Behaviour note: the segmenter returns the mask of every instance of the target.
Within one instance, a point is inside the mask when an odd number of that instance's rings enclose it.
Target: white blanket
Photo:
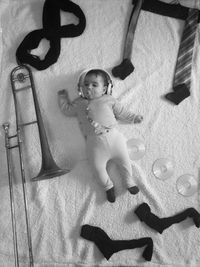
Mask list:
[[[85,142],[82,136],[76,119],[68,118],[61,114],[57,102],[57,90],[68,88],[71,100],[77,96],[77,80],[82,70],[94,67],[99,67],[111,72],[112,68],[121,62],[124,41],[131,10],[131,0],[75,0],[86,16],[87,24],[83,34],[75,38],[62,38],[61,43],[61,52],[57,62],[45,70],[39,71],[31,67],[49,144],[53,158],[61,168],[68,168],[70,172],[62,176],[37,182],[31,182],[31,178],[37,175],[40,169],[41,161],[40,145],[36,126],[27,126],[23,134],[24,162],[28,193],[28,200],[34,261],[35,267],[82,266],[142,266],[147,267],[169,266],[196,267],[200,266],[200,231],[194,225],[191,219],[172,226],[160,234],[141,223],[134,213],[135,208],[143,202],[147,202],[154,213],[160,217],[172,216],[189,207],[195,207],[199,212],[199,192],[187,198],[179,194],[176,188],[177,178],[187,173],[199,180],[200,152],[200,78],[200,36],[199,25],[196,38],[192,74],[191,96],[176,106],[164,100],[162,96],[171,90],[176,58],[184,23],[183,21],[142,11],[139,18],[133,45],[132,62],[136,70],[123,81],[113,77],[114,87],[112,94],[136,113],[143,115],[144,121],[137,125],[119,125],[120,131],[129,139],[138,138],[145,143],[146,151],[144,157],[135,162],[141,174],[134,180],[140,188],[140,193],[133,197],[125,188],[116,166],[111,164],[109,170],[116,187],[116,203],[107,202],[105,193],[93,176],[87,161],[85,151]],[[32,30],[42,28],[42,12],[44,0],[1,0],[0,5],[1,18],[0,25],[0,60],[1,64],[0,87],[0,124],[10,122],[10,134],[15,134],[16,128],[13,98],[9,76],[12,69],[17,66],[15,54],[17,48],[25,36]],[[80,237],[80,230],[83,223],[101,227],[113,239],[131,239],[145,237],[152,237],[154,244],[153,254],[151,262],[146,262],[142,257],[143,247],[114,253],[108,262],[94,244]],[[13,245],[7,167],[4,139],[4,130],[0,129],[0,195],[1,199],[0,210],[0,267],[14,267]],[[28,254],[19,161],[17,150],[12,149],[12,164],[18,236],[20,266],[28,266]],[[167,180],[161,181],[154,176],[152,170],[153,163],[160,158],[166,158],[174,162],[174,174]],[[24,96],[21,111],[24,115],[33,114],[33,108]],[[62,25],[77,21],[72,14],[61,12]],[[42,54],[46,45],[45,40],[34,53]]]

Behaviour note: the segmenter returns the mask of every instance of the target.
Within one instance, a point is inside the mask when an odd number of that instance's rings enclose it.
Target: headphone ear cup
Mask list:
[[[111,89],[110,82],[108,85],[106,94],[111,95]]]
[[[79,78],[78,85],[78,92],[79,96],[83,97],[84,99],[85,97],[83,93],[83,85],[84,79],[87,73],[87,71],[86,71],[82,72],[82,73]]]
[[[83,97],[84,98],[86,97],[84,96],[82,86],[78,85],[78,92],[79,96]]]
[[[112,88],[113,86],[111,82],[110,81],[107,88],[107,92],[106,92],[108,95],[112,95]]]

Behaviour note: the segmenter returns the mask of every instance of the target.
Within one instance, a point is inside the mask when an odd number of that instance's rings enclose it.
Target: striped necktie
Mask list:
[[[195,9],[189,9],[188,16],[185,22],[185,24],[178,53],[178,54],[175,71],[173,85],[173,92],[166,95],[166,98],[171,101],[177,105],[183,100],[190,95],[191,76],[193,51],[195,40],[196,31],[198,23],[199,10]]]

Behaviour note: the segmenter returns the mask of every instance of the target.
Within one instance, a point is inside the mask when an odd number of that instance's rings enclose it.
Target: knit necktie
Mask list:
[[[189,9],[188,16],[185,22],[185,24],[178,53],[178,54],[175,71],[173,85],[173,92],[166,95],[166,98],[171,101],[177,105],[183,100],[190,95],[191,76],[193,51],[198,20],[199,12],[197,9]]]
[[[132,4],[135,2],[131,14],[129,21],[127,33],[125,40],[124,50],[123,55],[123,59],[121,63],[113,68],[112,71],[112,73],[114,77],[118,77],[122,80],[123,80],[134,71],[134,67],[131,61],[131,57],[132,51],[133,41],[137,24],[141,9],[142,9],[142,5],[144,1],[145,0],[138,0],[134,1],[132,1]]]

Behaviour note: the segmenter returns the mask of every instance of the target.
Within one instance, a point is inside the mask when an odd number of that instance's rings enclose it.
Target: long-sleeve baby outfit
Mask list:
[[[111,159],[115,160],[119,167],[121,174],[125,181],[127,188],[134,186],[134,182],[132,176],[132,169],[125,138],[116,128],[117,120],[120,120],[127,123],[134,123],[135,114],[132,113],[117,100],[110,95],[105,94],[101,97],[90,100],[80,97],[71,102],[66,95],[58,95],[58,102],[62,113],[69,117],[77,117],[79,122],[80,128],[86,140],[86,148],[89,164],[91,165],[94,175],[101,183],[106,191],[113,187],[113,183],[108,174],[106,168],[107,162]]]

